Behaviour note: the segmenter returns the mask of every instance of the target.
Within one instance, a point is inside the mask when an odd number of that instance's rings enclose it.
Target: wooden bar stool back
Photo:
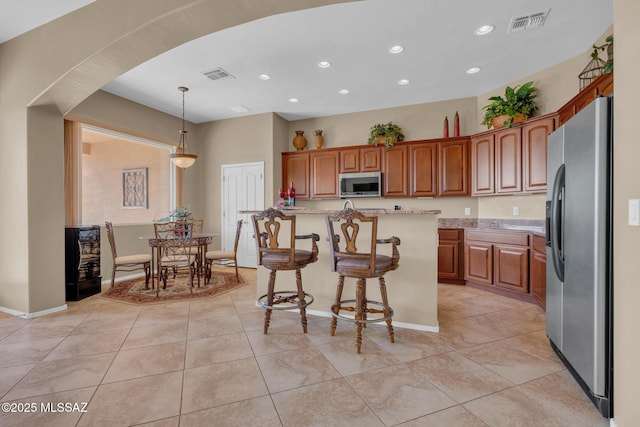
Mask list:
[[[397,247],[400,243],[400,238],[392,237],[388,239],[377,239],[377,231],[378,217],[365,215],[359,211],[351,209],[346,209],[332,216],[327,216],[326,220],[330,242],[330,259],[331,271],[339,273],[335,302],[331,307],[332,314],[331,335],[335,333],[338,319],[354,322],[356,326],[356,350],[360,354],[362,342],[362,329],[367,323],[385,321],[388,329],[390,342],[394,343],[394,333],[392,325],[393,309],[389,306],[384,276],[386,272],[398,269],[399,253]],[[366,278],[378,278],[382,302],[368,300],[366,290]],[[342,295],[345,277],[357,278],[355,299],[342,300]],[[377,253],[378,244],[392,244],[390,256]],[[341,315],[343,311],[355,314],[353,317]],[[362,243],[362,251],[358,249],[357,242]],[[368,314],[375,314],[376,318],[369,318]],[[373,305],[381,308],[370,307]]]
[[[296,216],[284,214],[277,210],[271,208],[253,216],[252,217],[257,247],[258,265],[262,265],[270,271],[267,294],[259,297],[257,303],[265,309],[264,334],[267,334],[272,310],[285,310],[297,307],[300,311],[302,326],[305,334],[307,331],[306,307],[312,303],[315,298],[303,290],[300,270],[310,263],[316,262],[318,251],[317,243],[319,236],[315,233],[299,236],[295,234],[296,222]],[[297,290],[293,291],[274,291],[277,270],[295,270]],[[296,240],[307,239],[311,241],[311,250],[296,249]]]

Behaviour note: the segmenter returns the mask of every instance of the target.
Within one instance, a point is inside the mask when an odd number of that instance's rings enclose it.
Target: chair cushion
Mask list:
[[[135,264],[150,262],[151,260],[151,255],[147,254],[133,254],[135,255],[118,256],[115,260],[116,265]]]
[[[206,259],[210,259],[214,260],[219,259],[233,259],[235,256],[234,252],[230,251],[208,251],[206,254]]]
[[[291,260],[288,253],[265,253],[262,258],[263,265],[274,263],[287,263]],[[295,250],[295,265],[304,265],[308,264],[312,256],[312,252],[304,250]]]
[[[339,255],[336,264],[336,268],[339,272],[340,269],[359,270],[369,270],[369,259],[340,258]],[[383,255],[376,255],[375,266],[375,272],[379,273],[386,270],[391,266],[392,262],[391,257]]]

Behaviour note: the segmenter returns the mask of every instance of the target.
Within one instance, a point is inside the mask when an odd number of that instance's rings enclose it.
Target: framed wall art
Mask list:
[[[138,168],[136,169],[122,169],[122,176],[123,200],[123,208],[142,209],[148,209],[148,168]]]

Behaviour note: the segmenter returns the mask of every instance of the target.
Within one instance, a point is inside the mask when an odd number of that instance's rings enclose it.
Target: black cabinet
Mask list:
[[[76,301],[101,292],[100,259],[100,227],[96,225],[65,228],[65,255],[66,263],[65,267],[66,297],[66,301]]]

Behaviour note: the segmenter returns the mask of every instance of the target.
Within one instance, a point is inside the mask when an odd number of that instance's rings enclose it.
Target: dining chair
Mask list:
[[[317,261],[319,235],[314,233],[303,235],[296,235],[296,215],[286,215],[272,207],[260,213],[252,215],[252,219],[257,247],[258,265],[262,265],[270,271],[267,293],[258,298],[257,304],[265,309],[265,316],[263,333],[267,335],[272,310],[288,310],[297,308],[300,312],[303,332],[307,333],[306,307],[312,303],[314,299],[312,295],[303,290],[300,270],[309,264]],[[274,291],[277,270],[295,270],[297,290]],[[296,244],[297,240],[306,239],[311,241],[311,250],[297,249]]]
[[[331,216],[326,216],[326,221],[330,243],[330,255],[329,259],[331,271],[339,273],[335,301],[331,308],[332,321],[331,326],[331,336],[335,333],[338,319],[356,323],[356,345],[357,353],[361,353],[362,337],[362,328],[368,323],[386,321],[390,342],[394,343],[394,333],[392,325],[393,310],[389,305],[384,275],[389,271],[397,269],[399,264],[399,254],[397,247],[400,243],[400,239],[394,236],[387,239],[377,239],[377,232],[378,217],[365,215],[359,211],[348,208]],[[366,285],[366,278],[378,278],[382,302],[367,299]],[[345,277],[356,278],[355,299],[342,300],[342,295]],[[391,244],[391,256],[379,254],[376,247],[380,244]],[[358,250],[357,239],[359,235],[365,243],[361,244],[362,250]],[[356,314],[347,316],[340,313],[344,311]],[[370,319],[368,314],[373,314],[378,317]],[[371,305],[381,307],[381,309],[372,307]],[[339,233],[334,229],[338,227]]]
[[[111,288],[114,288],[116,272],[117,270],[126,271],[144,270],[145,274],[145,288],[148,288],[149,281],[151,274],[151,266],[152,256],[148,254],[138,254],[119,256],[117,254],[116,246],[113,227],[111,222],[105,220],[105,225],[111,250],[113,263],[111,282]]]
[[[235,267],[236,279],[239,280],[237,257],[237,252],[242,228],[243,220],[238,220],[237,223],[233,251],[225,251],[221,250],[211,251],[207,251],[205,255],[205,284],[208,284],[211,278],[212,271],[211,270],[213,263],[229,266],[232,266],[227,263],[233,262],[233,266]]]
[[[184,269],[188,270],[190,291],[193,295],[193,279],[196,275],[198,282],[198,287],[200,287],[200,278],[197,272],[198,269],[196,253],[198,249],[198,245],[194,245],[191,235],[192,228],[191,223],[185,222],[167,222],[163,223],[154,223],[154,229],[156,237],[158,254],[157,258],[158,262],[159,282],[161,279],[165,290],[170,269],[175,279],[179,270]],[[160,285],[158,284],[156,295],[159,296]]]

